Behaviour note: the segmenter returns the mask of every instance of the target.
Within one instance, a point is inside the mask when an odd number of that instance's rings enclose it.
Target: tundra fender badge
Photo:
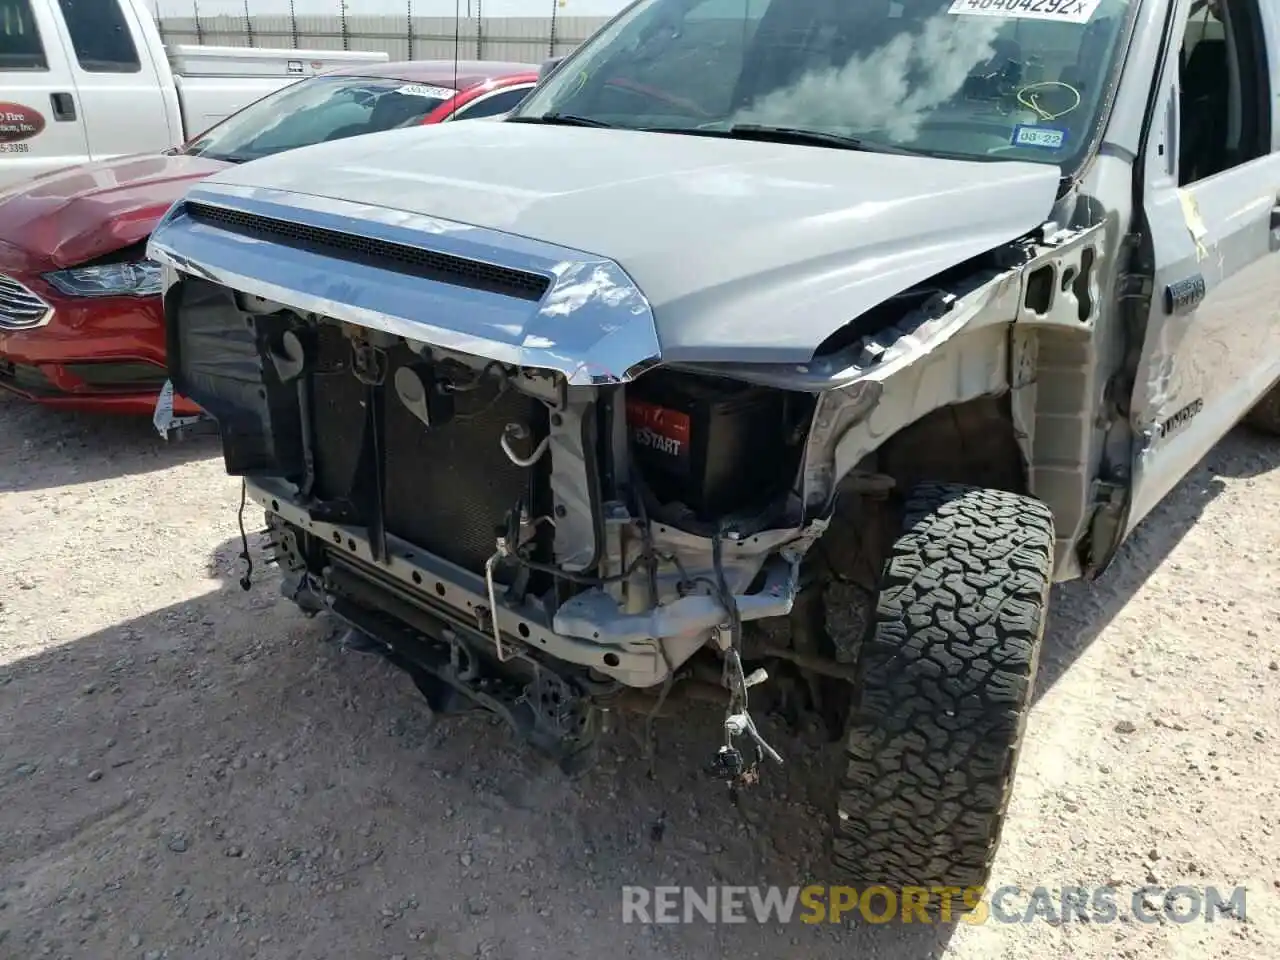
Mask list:
[[[1205,298],[1207,290],[1205,279],[1202,274],[1197,274],[1166,286],[1164,293],[1164,309],[1166,314],[1185,314],[1196,308]]]
[[[1203,410],[1203,398],[1197,398],[1171,415],[1165,420],[1156,424],[1154,433],[1155,439],[1163,439],[1183,427]]]

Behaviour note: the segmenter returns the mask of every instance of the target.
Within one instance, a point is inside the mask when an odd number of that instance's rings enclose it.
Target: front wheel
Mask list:
[[[1041,501],[1004,491],[943,484],[916,487],[905,505],[903,530],[891,549],[883,570],[873,630],[860,651],[857,688],[845,738],[846,770],[841,785],[833,858],[858,881],[891,887],[958,888],[972,898],[985,888],[1001,834],[1034,683],[1052,574],[1054,534],[1051,512]]]
[[[1280,436],[1280,383],[1276,383],[1257,403],[1244,418],[1246,424],[1259,430],[1270,434]]]

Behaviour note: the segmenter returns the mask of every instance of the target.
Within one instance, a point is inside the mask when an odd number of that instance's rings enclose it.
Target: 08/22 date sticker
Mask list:
[[[1014,127],[1011,141],[1012,145],[1054,150],[1061,149],[1066,143],[1066,131],[1060,128],[1043,126],[1020,124]]]
[[[956,15],[976,15],[1020,19],[1032,19],[1081,24],[1089,22],[1100,3],[1100,0],[954,0],[947,12]]]

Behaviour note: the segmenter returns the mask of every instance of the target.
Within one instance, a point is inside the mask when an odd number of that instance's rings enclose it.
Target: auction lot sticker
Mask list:
[[[947,11],[952,14],[965,15],[980,15],[1007,18],[1047,20],[1068,23],[1085,23],[1089,21],[1100,4],[1100,0],[955,0]]]
[[[13,143],[26,140],[36,136],[44,130],[46,123],[43,115],[31,108],[17,103],[0,102],[0,143]]]
[[[395,89],[394,92],[402,95],[444,100],[452,98],[458,91],[454,89],[426,84],[406,84]]]

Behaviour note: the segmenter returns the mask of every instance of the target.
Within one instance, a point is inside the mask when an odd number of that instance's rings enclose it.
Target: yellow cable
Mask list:
[[[1078,108],[1082,101],[1081,93],[1070,84],[1060,81],[1041,81],[1024,86],[1017,91],[1017,99],[1020,104],[1033,112],[1043,121],[1051,121],[1062,117]],[[1074,102],[1067,108],[1057,113],[1052,113],[1040,106],[1037,95],[1039,91],[1048,88],[1059,88],[1068,90],[1074,97]]]

